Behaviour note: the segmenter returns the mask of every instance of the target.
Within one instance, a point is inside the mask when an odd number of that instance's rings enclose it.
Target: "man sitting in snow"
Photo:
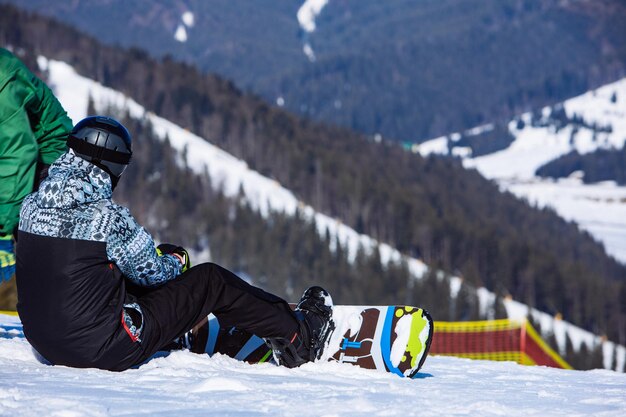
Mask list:
[[[235,326],[264,338],[271,347],[278,363],[292,368],[319,358],[333,329],[332,306],[328,293],[318,286],[306,290],[294,313],[284,300],[248,284],[226,269],[211,263],[191,267],[188,252],[180,246],[164,244],[156,248],[152,237],[137,223],[128,210],[111,202],[112,193],[131,158],[131,135],[118,121],[107,117],[94,116],[84,119],[75,126],[68,138],[69,151],[53,163],[39,189],[24,200],[19,227],[19,249],[17,256],[18,309],[26,337],[36,350],[51,363],[76,367],[91,367],[120,371],[141,363],[185,333],[212,312],[223,326]]]

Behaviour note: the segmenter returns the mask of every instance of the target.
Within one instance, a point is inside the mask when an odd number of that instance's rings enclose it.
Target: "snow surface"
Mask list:
[[[189,11],[187,11],[182,14],[181,19],[186,26],[189,27],[193,27],[195,23],[195,17],[193,13]]]
[[[626,375],[604,370],[584,371],[570,371],[541,367],[529,367],[507,362],[493,362],[443,357],[428,357],[418,379],[404,379],[395,375],[358,368],[347,364],[325,363],[306,364],[296,369],[288,369],[269,364],[250,365],[221,355],[210,357],[183,351],[154,359],[138,368],[117,373],[92,369],[76,369],[39,363],[25,339],[0,339],[0,416],[22,417],[145,416],[320,416],[328,417],[343,416],[527,416],[626,416]]]
[[[310,62],[315,62],[317,58],[316,57],[315,53],[311,45],[307,40],[303,45],[303,53],[306,55]]]
[[[303,52],[310,62],[316,62],[316,56],[308,37],[316,30],[316,22],[315,20],[322,10],[327,4],[329,0],[305,0],[297,12],[297,19],[303,34]]]
[[[179,24],[174,35],[174,38],[178,41],[182,43],[186,42],[188,38],[186,30],[184,25],[183,24]]]
[[[587,127],[568,125],[558,130],[553,126],[531,127],[531,114],[527,113],[520,117],[525,123],[524,129],[518,129],[515,121],[509,122],[509,130],[515,138],[509,147],[491,154],[473,158],[467,149],[453,149],[456,156],[462,157],[465,168],[474,168],[487,178],[496,180],[502,188],[540,207],[550,206],[563,218],[577,223],[604,245],[607,253],[626,264],[626,187],[612,183],[584,184],[580,180],[572,179],[555,181],[538,177],[534,174],[539,167],[574,150],[582,154],[592,152],[598,149],[622,149],[626,140],[626,78],[620,80],[561,103],[567,116],[581,118],[587,126],[611,127],[611,132],[595,132]],[[448,140],[445,136],[424,142],[415,148],[424,156],[433,153],[444,154],[449,153]],[[474,135],[493,129],[493,125],[483,125],[463,133],[468,136]],[[546,118],[552,110],[544,107],[542,113]],[[452,141],[461,136],[458,132],[450,136]]]
[[[317,16],[321,13],[322,9],[328,4],[328,0],[305,0],[301,7],[298,10],[297,14],[297,18],[301,28],[305,31],[310,33],[316,31],[316,24],[315,20]]]
[[[185,11],[181,16],[181,21],[178,25],[174,35],[175,40],[179,42],[184,43],[188,40],[188,36],[187,29],[193,27],[195,23],[195,17],[193,13],[189,11]]]

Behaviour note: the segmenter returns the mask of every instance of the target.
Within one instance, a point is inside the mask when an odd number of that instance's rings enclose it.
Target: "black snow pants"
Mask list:
[[[205,263],[191,268],[172,281],[154,289],[129,288],[129,300],[139,304],[143,313],[143,329],[138,342],[134,341],[128,333],[122,337],[116,337],[107,356],[106,364],[99,364],[107,369],[120,371],[142,363],[157,352],[188,331],[211,313],[217,317],[221,325],[226,327],[235,326],[240,329],[249,331],[263,338],[281,337],[291,339],[299,327],[296,317],[289,306],[283,299],[250,285],[226,269],[211,263]]]

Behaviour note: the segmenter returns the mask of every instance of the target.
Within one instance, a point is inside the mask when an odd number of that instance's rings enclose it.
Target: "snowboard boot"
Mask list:
[[[314,361],[321,358],[335,328],[335,324],[332,318],[332,298],[325,289],[315,286],[306,290],[294,311],[299,323],[299,330],[290,340],[283,338],[273,338],[266,340],[272,350],[276,363],[291,368],[297,367],[307,362]]]
[[[206,341],[208,337],[207,319],[204,319],[197,324],[190,330],[181,336],[175,339],[161,350],[167,351],[180,350],[188,350],[194,353],[205,354]]]
[[[193,345],[194,347],[195,335],[191,332],[193,331],[189,331],[177,338],[170,344],[168,346],[169,349],[163,349],[166,350],[187,350],[192,351]]]

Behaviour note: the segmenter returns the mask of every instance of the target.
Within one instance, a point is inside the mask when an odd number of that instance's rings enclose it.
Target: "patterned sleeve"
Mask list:
[[[182,265],[176,257],[169,255],[158,256],[153,239],[145,229],[139,225],[126,208],[121,208],[117,219],[112,224],[112,228],[107,239],[107,255],[120,269],[125,276],[136,284],[143,286],[153,286],[161,284],[173,279],[181,273]]]

